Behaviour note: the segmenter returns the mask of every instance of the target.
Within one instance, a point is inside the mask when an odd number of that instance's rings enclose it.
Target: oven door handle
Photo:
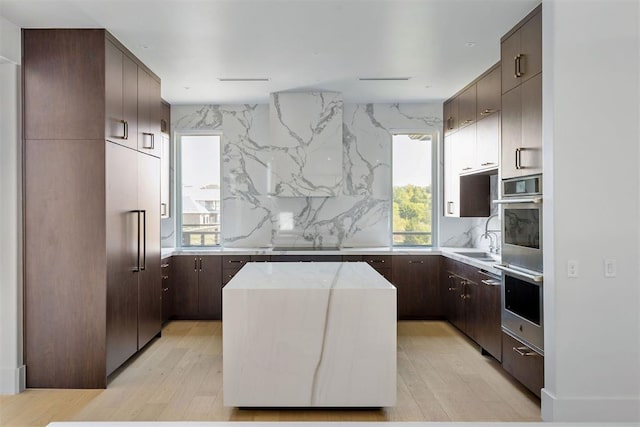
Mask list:
[[[525,203],[541,204],[542,202],[542,198],[540,197],[536,197],[538,198],[523,198],[505,199],[493,200],[494,205],[495,204],[527,204]]]
[[[536,283],[539,283],[543,281],[543,275],[538,275],[530,274],[511,268],[506,265],[502,264],[494,264],[494,267],[500,270],[516,276],[531,280]]]

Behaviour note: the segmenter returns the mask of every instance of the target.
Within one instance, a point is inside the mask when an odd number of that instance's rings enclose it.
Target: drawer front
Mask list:
[[[223,270],[222,279],[222,286],[224,287],[240,270],[238,269],[225,269]]]
[[[540,397],[542,388],[544,384],[544,357],[534,351],[518,340],[503,332],[502,335],[502,363],[503,369],[509,373],[537,396]]]
[[[252,263],[253,262],[270,262],[271,260],[271,256],[269,255],[251,255],[250,259]]]
[[[370,265],[375,269],[391,269],[391,261],[392,255],[362,255],[362,261],[366,262]]]
[[[222,266],[223,270],[238,270],[248,262],[252,259],[249,255],[226,255],[222,257]]]

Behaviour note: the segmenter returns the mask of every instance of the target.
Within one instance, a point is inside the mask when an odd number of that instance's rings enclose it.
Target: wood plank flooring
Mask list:
[[[30,389],[16,396],[0,396],[0,426],[45,426],[52,421],[229,421],[540,421],[540,401],[502,370],[498,362],[481,354],[476,346],[447,322],[433,321],[398,322],[398,398],[396,407],[373,410],[244,410],[224,407],[222,399],[222,351],[221,322],[207,321],[173,321],[164,326],[163,334],[112,376],[106,390],[76,390]]]

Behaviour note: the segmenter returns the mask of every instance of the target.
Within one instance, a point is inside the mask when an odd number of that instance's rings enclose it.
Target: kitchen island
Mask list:
[[[366,263],[358,262],[284,263],[247,263],[223,289],[223,390],[225,406],[248,407],[382,407],[396,405],[396,288]]]

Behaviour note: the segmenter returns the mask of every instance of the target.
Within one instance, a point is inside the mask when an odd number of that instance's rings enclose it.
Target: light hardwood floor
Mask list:
[[[217,421],[518,421],[540,421],[540,401],[502,370],[498,362],[481,354],[476,346],[447,322],[434,321],[398,322],[398,398],[396,407],[377,410],[242,410],[224,407],[222,400],[222,351],[221,322],[207,321],[174,321],[165,326],[162,335],[112,376],[106,390],[74,390],[30,389],[16,396],[0,396],[0,426],[45,426],[52,421],[196,420]]]

